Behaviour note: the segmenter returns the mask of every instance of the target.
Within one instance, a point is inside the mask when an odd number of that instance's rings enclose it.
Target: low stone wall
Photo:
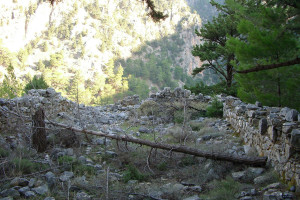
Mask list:
[[[52,88],[49,88],[45,90],[40,89],[38,90],[30,90],[27,95],[21,97],[8,100],[6,99],[0,99],[0,130],[2,133],[9,132],[16,132],[21,134],[30,132],[31,126],[31,117],[39,107],[45,108],[46,116],[51,118],[61,112],[75,112],[76,104],[62,96]]]
[[[294,182],[300,187],[300,157],[300,116],[297,110],[288,108],[271,107],[263,106],[257,101],[255,105],[243,103],[240,99],[229,96],[225,98],[223,112],[224,110],[224,116],[232,126],[236,132],[240,133],[244,140],[245,144],[256,148],[258,152],[261,156],[267,156],[269,161],[280,174],[283,179]]]
[[[224,116],[236,132],[240,133],[244,140],[246,146],[250,146],[255,147],[261,156],[266,156],[275,169],[280,173],[283,179],[294,182],[300,187],[300,114],[295,109],[262,106],[258,101],[255,105],[243,103],[240,99],[232,97],[223,97],[219,95],[218,98],[224,102]],[[53,89],[49,88],[46,90],[30,90],[28,94],[22,97],[9,100],[4,99],[0,99],[0,131],[3,133],[7,132],[30,133],[31,125],[31,117],[40,106],[44,108],[47,117],[51,118],[65,112],[75,116],[78,111],[78,105],[62,96]],[[150,95],[149,99],[158,102],[170,102],[185,99],[190,101],[211,102],[211,97],[200,94],[196,96],[187,90],[177,88],[173,91],[166,87],[164,90]],[[127,110],[131,107],[138,106],[139,102],[138,95],[126,98],[122,101],[99,110],[98,114],[100,119],[102,110],[116,110],[118,111]],[[80,109],[88,109],[88,113],[92,112],[94,108],[81,105]],[[26,119],[18,116],[28,116]]]

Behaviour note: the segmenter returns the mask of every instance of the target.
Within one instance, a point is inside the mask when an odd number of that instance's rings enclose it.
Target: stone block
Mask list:
[[[254,118],[255,116],[255,112],[256,111],[251,110],[247,111],[247,116],[251,118]]]
[[[288,111],[292,109],[285,107],[280,110],[280,115],[284,117],[285,117]]]
[[[257,101],[255,102],[255,106],[260,107],[262,107],[262,103]]]
[[[293,129],[291,133],[291,145],[294,150],[299,151],[300,151],[300,129]]]
[[[263,118],[259,120],[259,124],[258,129],[259,127],[259,133],[262,135],[266,133],[268,128],[267,119]]]
[[[298,119],[298,114],[299,114],[297,110],[293,109],[292,109],[288,111],[285,116],[285,120],[288,121],[292,122],[293,121],[297,121]]]
[[[294,128],[297,128],[297,124],[293,122],[285,122],[287,123],[283,123],[282,128],[282,132],[286,134],[290,133]]]
[[[274,126],[269,126],[268,131],[269,136],[272,142],[275,143],[277,140],[278,135],[277,131]]]

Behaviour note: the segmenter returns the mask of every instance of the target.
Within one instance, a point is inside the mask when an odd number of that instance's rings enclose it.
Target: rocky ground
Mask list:
[[[74,132],[47,124],[47,135],[48,147],[45,153],[37,153],[30,145],[30,134],[24,134],[2,130],[0,138],[0,200],[19,199],[42,199],[46,200],[61,199],[74,199],[78,200],[93,199],[183,199],[187,200],[206,199],[241,199],[246,200],[265,199],[297,199],[296,187],[282,184],[279,177],[270,166],[262,168],[233,164],[233,163],[207,159],[161,150],[129,143],[119,142],[99,137]],[[210,97],[205,97],[208,103],[197,103],[183,101],[165,102],[149,99],[140,104],[138,97],[134,96],[116,104],[99,107],[87,107],[80,105],[51,115],[51,120],[77,127],[113,134],[125,134],[139,138],[163,143],[183,145],[208,151],[219,152],[225,152],[229,154],[240,155],[256,156],[256,151],[252,148],[243,144],[243,140],[232,130],[230,125],[226,120],[222,119],[203,117],[199,110],[208,105]],[[11,111],[8,100],[1,100],[1,116]],[[39,91],[40,97],[45,91]],[[196,109],[187,109],[188,105]]]

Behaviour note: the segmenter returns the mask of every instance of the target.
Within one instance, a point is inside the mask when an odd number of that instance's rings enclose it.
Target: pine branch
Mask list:
[[[147,6],[150,10],[151,11],[147,14],[153,19],[154,22],[159,22],[160,20],[164,20],[168,17],[167,13],[165,16],[163,13],[164,12],[158,11],[155,9],[155,4],[154,6],[153,0],[143,0],[141,1],[146,2]],[[64,0],[48,0],[51,4],[53,7],[55,2],[58,3]]]
[[[147,14],[153,19],[154,22],[159,22],[161,20],[165,20],[168,16],[169,15],[164,15],[163,12],[159,11],[156,10],[154,5],[153,0],[143,0],[143,2],[146,2],[147,6],[150,10],[151,11]]]
[[[299,57],[295,58],[295,59],[280,63],[274,64],[262,65],[258,65],[255,67],[250,69],[238,71],[235,72],[239,73],[244,73],[244,74],[252,72],[256,72],[266,70],[273,69],[277,68],[290,66],[293,65],[300,64],[300,58]]]

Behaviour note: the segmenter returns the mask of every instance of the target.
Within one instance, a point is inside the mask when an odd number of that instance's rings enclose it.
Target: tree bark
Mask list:
[[[32,144],[35,149],[39,152],[43,152],[46,150],[47,146],[46,134],[45,125],[45,116],[44,112],[42,108],[39,108],[35,113],[32,118],[33,122],[32,129],[33,134],[32,137]]]
[[[68,129],[72,130],[72,131],[84,133],[94,135],[105,137],[117,140],[128,142],[130,142],[155,148],[187,154],[205,158],[231,162],[240,164],[244,164],[254,166],[264,166],[266,165],[267,157],[255,157],[239,156],[235,156],[219,152],[212,152],[202,151],[198,149],[190,148],[191,147],[173,145],[154,142],[140,139],[125,135],[105,134],[105,133],[89,130],[80,129],[63,124],[49,121],[50,124]]]

